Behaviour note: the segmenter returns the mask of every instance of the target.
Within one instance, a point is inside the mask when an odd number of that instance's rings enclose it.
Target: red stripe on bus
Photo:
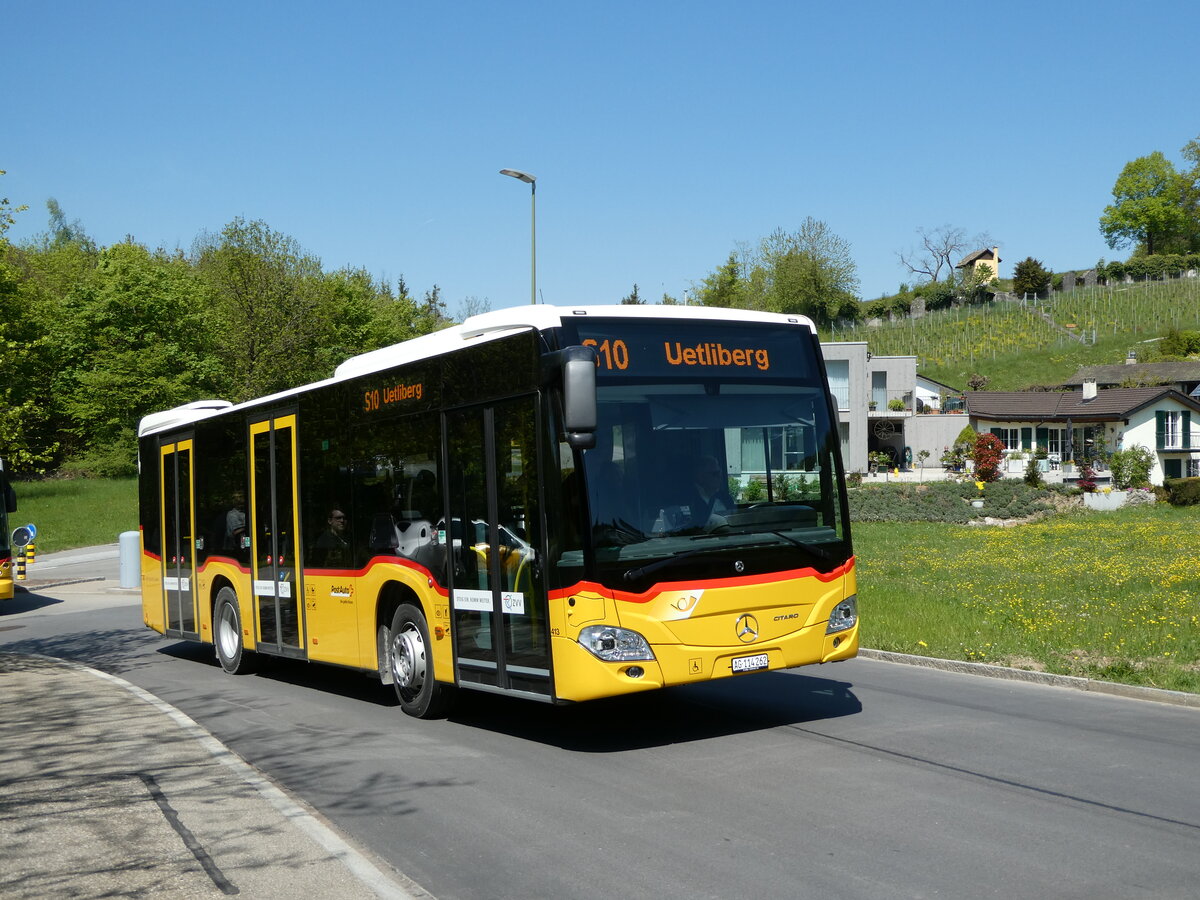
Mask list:
[[[810,567],[796,570],[720,579],[657,583],[643,593],[634,593],[615,590],[593,582],[579,582],[570,588],[552,592],[551,599],[559,599],[585,590],[609,596],[619,601],[635,603],[648,603],[661,594],[672,591],[690,591],[742,587],[776,583],[803,578],[813,578],[826,583],[847,575],[855,567],[855,557],[851,557],[847,562],[828,573],[822,573]]]

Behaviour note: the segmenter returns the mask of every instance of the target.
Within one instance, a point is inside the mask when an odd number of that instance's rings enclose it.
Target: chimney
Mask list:
[[[1127,354],[1125,361],[1125,365],[1134,365],[1138,362],[1136,353],[1134,350],[1130,350]]]
[[[1082,383],[1082,400],[1085,402],[1090,401],[1095,399],[1097,395],[1097,387],[1095,378],[1085,378]]]

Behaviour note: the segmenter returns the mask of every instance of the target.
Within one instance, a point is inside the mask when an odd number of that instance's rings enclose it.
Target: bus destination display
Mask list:
[[[800,330],[771,328],[721,329],[718,334],[710,322],[699,327],[690,323],[679,323],[679,327],[667,330],[660,321],[652,328],[644,328],[642,323],[625,321],[579,323],[580,344],[594,348],[600,375],[702,377],[706,375],[727,376],[770,376],[803,377],[809,375],[803,363],[805,357],[797,342],[808,334]]]

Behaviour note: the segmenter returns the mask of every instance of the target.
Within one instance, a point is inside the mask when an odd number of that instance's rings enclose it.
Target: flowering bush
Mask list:
[[[1079,467],[1079,477],[1075,485],[1085,493],[1092,493],[1096,491],[1095,473],[1094,470],[1088,461],[1084,461]]]
[[[1001,477],[1000,464],[1005,447],[998,437],[993,434],[988,433],[977,436],[974,455],[975,465],[974,470],[978,480],[987,483],[995,482]]]

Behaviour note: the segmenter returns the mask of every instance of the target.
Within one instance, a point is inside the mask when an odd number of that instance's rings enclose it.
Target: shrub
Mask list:
[[[1164,483],[1168,502],[1176,506],[1186,506],[1200,504],[1200,478],[1167,479]]]
[[[868,484],[848,495],[852,521],[877,522],[925,521],[963,524],[986,516],[1003,519],[1022,518],[1052,509],[1052,492],[1047,489],[1035,489],[1016,481],[1006,480],[986,486],[984,510],[973,508],[965,501],[978,498],[979,492],[972,482],[937,482],[921,484]]]
[[[1023,479],[1025,484],[1035,488],[1043,486],[1044,482],[1037,457],[1031,457],[1026,467]]]
[[[1095,474],[1094,470],[1088,461],[1084,460],[1079,467],[1079,477],[1076,482],[1076,486],[1082,491],[1086,493],[1091,493],[1096,491]]]
[[[754,502],[762,500],[766,495],[764,483],[757,479],[751,479],[746,485],[742,494],[742,498],[747,502]],[[859,477],[861,482],[861,474]]]
[[[1131,487],[1140,487],[1149,484],[1150,475],[1154,462],[1154,455],[1150,450],[1140,445],[1134,445],[1126,449],[1113,452],[1109,458],[1109,464],[1112,474],[1114,487],[1120,490],[1125,490]]]
[[[888,409],[894,411],[903,411],[905,408],[904,401],[900,398],[893,398],[888,403]]]
[[[989,483],[997,481],[1000,477],[1000,463],[1004,449],[1003,444],[996,435],[988,433],[978,436],[975,443],[974,453],[976,478],[981,481]]]

